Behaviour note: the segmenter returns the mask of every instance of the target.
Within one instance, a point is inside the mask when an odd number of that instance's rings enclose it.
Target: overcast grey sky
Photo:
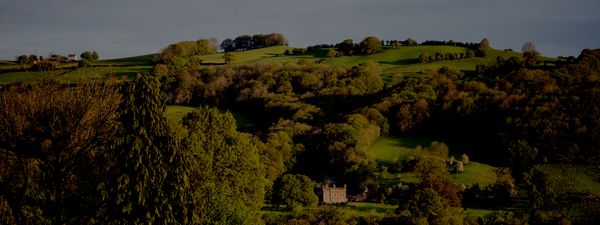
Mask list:
[[[46,55],[50,52],[61,54],[80,53],[85,50],[97,50],[102,58],[117,58],[158,52],[164,46],[178,41],[214,37],[220,40],[246,34],[279,32],[286,35],[291,46],[301,47],[323,43],[335,43],[347,38],[357,41],[371,35],[386,39],[404,39],[410,37],[420,42],[426,40],[450,40],[478,42],[486,36],[494,48],[520,50],[522,44],[527,41],[533,42],[542,54],[550,56],[578,55],[583,48],[600,48],[600,0],[594,0],[175,0],[171,1],[159,0],[1,0],[0,5],[0,59],[12,59],[19,54],[31,54]]]

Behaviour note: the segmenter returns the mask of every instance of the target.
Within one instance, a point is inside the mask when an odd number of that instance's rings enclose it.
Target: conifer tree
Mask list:
[[[185,214],[184,187],[185,173],[183,172],[182,155],[177,154],[176,146],[171,137],[165,114],[165,98],[160,91],[160,84],[157,77],[147,76],[139,76],[129,84],[123,86],[123,100],[120,106],[121,111],[120,122],[122,127],[117,135],[119,136],[110,154],[114,163],[110,172],[110,176],[106,184],[103,198],[106,204],[106,214],[107,223],[116,224],[175,224],[184,222]]]

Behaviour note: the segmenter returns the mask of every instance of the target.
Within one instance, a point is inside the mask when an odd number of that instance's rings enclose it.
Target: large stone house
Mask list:
[[[327,185],[323,185],[322,187],[322,191],[321,202],[324,204],[337,204],[349,202],[346,193],[346,185],[343,186],[345,187],[338,187],[337,188],[335,184],[331,186]]]

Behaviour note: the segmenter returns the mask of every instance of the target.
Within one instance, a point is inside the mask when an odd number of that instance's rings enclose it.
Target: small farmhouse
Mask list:
[[[77,61],[77,58],[75,54],[69,54],[67,58],[68,63],[69,62],[73,62]]]
[[[322,188],[322,195],[321,202],[324,204],[336,204],[345,203],[349,200],[348,199],[346,195],[346,185],[343,186],[345,187],[338,187],[337,188],[335,184],[331,186],[327,185],[323,185]]]

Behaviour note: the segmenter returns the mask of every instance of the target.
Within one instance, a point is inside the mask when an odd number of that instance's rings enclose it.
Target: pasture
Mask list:
[[[390,167],[394,161],[405,159],[414,154],[417,149],[429,146],[432,141],[437,140],[432,137],[380,137],[369,149],[378,165],[383,166]],[[483,163],[473,161],[464,166],[464,172],[460,173],[450,173],[450,177],[455,183],[460,184],[471,185],[477,183],[482,186],[486,186],[494,182],[497,168]],[[404,172],[400,173],[389,173],[380,179],[380,183],[386,186],[396,184],[399,182],[406,184],[416,184],[420,183],[420,179],[412,172]],[[453,149],[450,145],[450,155],[458,155],[463,153],[458,150]]]
[[[302,60],[307,63],[322,63],[346,68],[350,68],[366,61],[372,61],[381,64],[383,80],[390,80],[395,75],[415,76],[437,70],[445,66],[459,71],[473,71],[480,64],[487,64],[499,56],[506,58],[513,57],[522,57],[519,52],[507,52],[492,49],[486,57],[481,58],[477,57],[457,60],[447,60],[423,64],[419,63],[418,58],[421,53],[426,53],[430,55],[452,53],[463,53],[469,50],[463,47],[447,46],[405,46],[398,48],[392,48],[386,47],[381,51],[375,54],[363,56],[344,56],[332,58],[326,57],[327,49],[318,49],[295,55],[285,55],[284,52],[294,48],[283,46],[279,46],[238,52],[234,52],[236,60],[232,64],[242,65],[283,63],[297,63]],[[125,79],[133,77],[138,73],[151,73],[154,64],[153,59],[156,54],[143,55],[116,59],[110,59],[93,62],[91,67],[79,68],[73,63],[62,64],[61,69],[56,72],[30,72],[23,69],[29,67],[6,61],[0,62],[0,83],[29,82],[37,77],[44,76],[44,73],[56,73],[65,77],[65,82],[79,80],[86,77],[114,76]],[[223,53],[217,53],[199,57],[204,61],[202,66],[219,65],[224,64]]]

